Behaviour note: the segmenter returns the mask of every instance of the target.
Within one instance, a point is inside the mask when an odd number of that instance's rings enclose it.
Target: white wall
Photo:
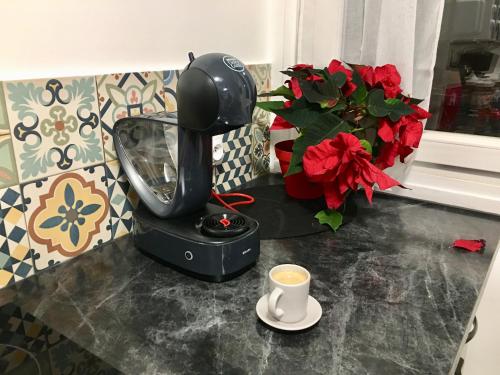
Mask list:
[[[143,0],[139,1],[125,0],[0,0],[0,80],[87,75],[117,72],[156,70],[185,67],[187,60],[187,52],[192,51],[197,55],[209,52],[223,52],[234,55],[247,64],[271,62],[271,39],[269,29],[272,22],[270,15],[270,2],[265,0],[219,0],[215,1],[197,0]]]

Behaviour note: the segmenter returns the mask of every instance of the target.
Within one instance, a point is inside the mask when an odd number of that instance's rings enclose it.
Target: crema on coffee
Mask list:
[[[303,273],[298,271],[292,270],[285,270],[281,271],[278,271],[272,274],[272,278],[276,281],[283,284],[291,285],[298,284],[302,283],[307,280],[307,276]]]

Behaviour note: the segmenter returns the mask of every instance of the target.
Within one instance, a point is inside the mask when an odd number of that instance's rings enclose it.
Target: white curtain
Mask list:
[[[297,63],[308,63],[320,67],[327,66],[332,59],[341,57],[343,28],[344,4],[351,0],[299,0],[299,20],[297,40]]]
[[[445,0],[346,0],[344,11],[344,27],[342,47],[342,57],[344,61],[360,64],[375,65],[381,65],[389,63],[396,65],[401,75],[403,92],[415,98],[425,99],[421,106],[428,108],[430,97],[444,5]],[[404,183],[418,150],[407,158],[404,164],[398,163],[386,171],[393,177]]]
[[[402,77],[402,87],[404,91],[414,97],[426,99],[424,105],[428,105],[432,82],[443,9],[445,0],[345,0],[342,50],[342,60],[352,63],[374,65],[382,65],[388,63],[396,65]]]

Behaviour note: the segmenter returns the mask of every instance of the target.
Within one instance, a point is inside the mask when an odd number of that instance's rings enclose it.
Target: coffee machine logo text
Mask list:
[[[239,60],[231,56],[224,56],[223,59],[223,61],[227,67],[234,71],[239,72],[243,72],[244,70],[244,64]]]

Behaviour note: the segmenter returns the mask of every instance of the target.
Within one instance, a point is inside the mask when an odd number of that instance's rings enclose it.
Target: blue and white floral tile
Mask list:
[[[255,82],[257,91],[257,94],[259,94],[271,91],[271,64],[252,64],[246,66]]]
[[[255,82],[257,90],[257,94],[259,94],[271,91],[271,64],[256,64],[254,65],[248,65],[247,68],[251,74]],[[269,111],[268,112],[256,107],[253,112],[252,123],[260,125],[263,127],[269,125],[270,117]],[[262,98],[258,98],[259,101],[268,101],[269,99],[267,96]]]
[[[121,73],[96,76],[99,101],[99,108],[102,127],[102,132],[105,156],[106,161],[113,160],[117,158],[112,139],[112,132],[115,122],[119,119],[124,117],[148,113],[156,112],[164,110],[163,72],[138,72],[134,73]]]
[[[94,77],[80,77],[42,80],[4,82],[4,87],[6,103],[15,155],[19,180],[24,182],[41,178],[99,163],[104,160],[99,119],[95,82]]]
[[[251,152],[252,162],[252,177],[255,178],[265,174],[269,173],[270,153],[270,135],[269,131],[270,123],[270,113],[256,107],[253,114],[252,137],[252,148]],[[271,91],[271,64],[259,64],[247,66],[252,75],[256,84],[258,94]],[[258,98],[259,101],[268,101],[268,97]]]
[[[34,181],[23,185],[22,192],[26,209],[25,213],[35,272],[72,258],[111,239],[110,220],[110,204],[107,191],[105,169],[103,164]]]
[[[176,85],[181,72],[178,70],[168,70],[163,72],[163,84],[165,96],[165,110],[169,112],[173,112],[177,111]]]
[[[252,167],[251,152],[252,142],[251,135],[252,125],[247,125],[243,127],[224,134],[222,139],[223,145],[224,156],[221,164],[215,166],[214,171],[214,185],[217,192],[221,193],[226,192],[252,180]]]
[[[111,235],[113,239],[118,238],[131,232],[133,227],[132,214],[133,210],[137,205],[139,199],[135,191],[130,184],[125,173],[118,160],[114,160],[105,164],[107,182],[108,194],[110,202],[111,230]]]
[[[270,159],[270,133],[269,126],[261,126],[253,123],[252,128],[252,146],[251,150],[252,166],[252,178],[256,178],[269,173]]]
[[[0,136],[0,188],[8,187],[17,184],[18,181],[16,168],[14,152],[12,142],[10,135]]]
[[[24,213],[24,208],[19,185],[16,185],[8,188],[0,189],[0,288],[4,287],[21,280],[33,274],[33,268]]]
[[[0,82],[0,188],[11,186],[17,184],[18,180],[13,147],[5,101],[3,86]]]

